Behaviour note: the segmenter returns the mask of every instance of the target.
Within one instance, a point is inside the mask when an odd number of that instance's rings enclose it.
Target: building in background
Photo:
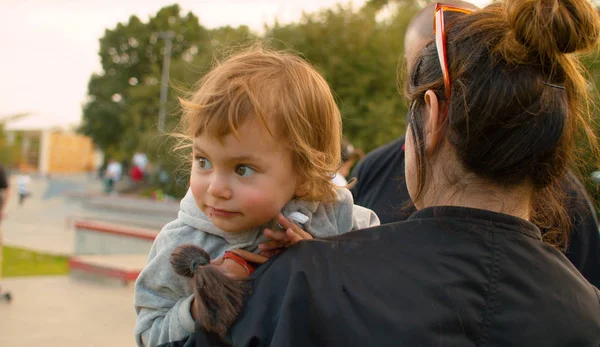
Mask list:
[[[75,133],[67,124],[54,123],[37,114],[26,114],[0,119],[3,125],[7,145],[16,146],[19,152],[12,166],[22,172],[38,173],[44,175],[48,174],[89,172],[97,169],[98,162],[102,156],[89,137]]]

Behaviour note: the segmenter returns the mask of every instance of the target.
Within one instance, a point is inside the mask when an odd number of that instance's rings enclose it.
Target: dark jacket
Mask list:
[[[525,220],[487,211],[457,207],[435,207],[418,211],[407,220],[358,231],[330,239],[301,242],[263,266],[255,273],[252,292],[244,312],[229,333],[233,346],[361,346],[600,346],[600,294],[559,251],[543,242],[538,228]],[[209,345],[203,332],[198,333],[185,341],[175,342],[170,346],[194,346],[195,341]]]
[[[414,212],[414,208],[409,207],[410,197],[404,179],[404,147],[405,137],[400,138],[371,152],[359,162],[353,171],[351,176],[357,178],[357,183],[351,190],[353,194],[355,203],[373,210],[378,216],[382,224],[405,220]],[[570,242],[565,254],[589,282],[600,288],[600,232],[596,212],[583,186],[575,177],[571,176],[569,182],[565,182],[565,190],[569,198],[566,207],[573,223],[573,230],[570,237]]]

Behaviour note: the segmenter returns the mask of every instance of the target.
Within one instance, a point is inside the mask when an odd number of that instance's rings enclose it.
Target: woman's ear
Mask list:
[[[442,143],[444,134],[442,112],[440,112],[438,98],[436,94],[431,90],[427,90],[424,96],[424,100],[426,104],[426,118],[424,119],[425,149],[426,156],[434,153],[438,146]]]

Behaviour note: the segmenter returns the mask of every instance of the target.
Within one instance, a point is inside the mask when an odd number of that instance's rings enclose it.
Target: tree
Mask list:
[[[162,9],[146,23],[133,15],[126,24],[120,23],[112,30],[107,29],[104,36],[100,39],[100,55],[103,72],[92,76],[88,85],[89,101],[83,106],[83,121],[80,131],[89,136],[102,148],[119,156],[136,149],[139,144],[139,134],[149,131],[155,122],[158,112],[153,106],[154,93],[157,97],[159,88],[155,75],[160,71],[163,57],[164,41],[158,38],[160,32],[171,31],[175,33],[172,49],[172,59],[177,59],[193,50],[193,44],[206,34],[206,30],[200,25],[197,17],[191,13],[181,15],[179,5],[173,5]],[[141,103],[150,101],[147,107],[140,107]]]

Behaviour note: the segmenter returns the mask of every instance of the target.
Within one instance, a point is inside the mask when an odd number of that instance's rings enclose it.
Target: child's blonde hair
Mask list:
[[[187,99],[180,99],[183,110],[182,125],[188,140],[206,133],[221,141],[228,135],[238,136],[238,128],[247,121],[257,121],[263,124],[271,136],[279,140],[292,151],[294,168],[304,184],[303,189],[307,193],[300,198],[307,200],[332,201],[335,197],[334,187],[331,180],[340,165],[341,117],[328,83],[309,63],[296,55],[268,49],[261,45],[254,45],[220,62],[199,81],[198,89]],[[267,120],[272,120],[276,129],[269,128]]]

